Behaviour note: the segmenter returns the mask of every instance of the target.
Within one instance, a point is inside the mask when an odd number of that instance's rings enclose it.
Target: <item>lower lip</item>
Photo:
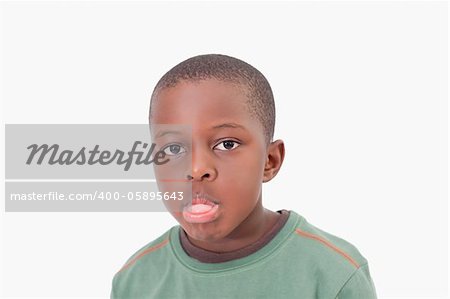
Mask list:
[[[183,211],[183,216],[184,220],[190,223],[206,223],[214,221],[217,217],[218,213],[218,206],[216,203],[213,207],[205,212],[199,213],[194,213],[190,208],[190,206],[184,208]]]

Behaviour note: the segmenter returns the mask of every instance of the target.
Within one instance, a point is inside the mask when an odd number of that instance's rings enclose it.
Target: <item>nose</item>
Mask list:
[[[188,180],[201,181],[213,181],[217,176],[217,170],[214,164],[213,160],[212,153],[210,153],[211,149],[195,149],[192,153],[192,165],[191,174],[187,175]]]

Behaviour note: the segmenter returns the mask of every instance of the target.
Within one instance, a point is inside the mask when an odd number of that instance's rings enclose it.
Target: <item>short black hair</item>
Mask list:
[[[245,92],[248,99],[247,104],[249,112],[259,120],[263,126],[266,142],[269,143],[273,140],[275,121],[275,105],[272,90],[269,83],[262,73],[249,64],[239,59],[230,56],[219,54],[206,54],[192,57],[183,61],[172,68],[159,80],[154,89],[151,98],[149,117],[149,122],[151,122],[152,114],[152,102],[156,99],[159,92],[164,89],[174,87],[181,81],[195,82],[203,80],[214,79],[225,82],[236,83],[244,87]]]

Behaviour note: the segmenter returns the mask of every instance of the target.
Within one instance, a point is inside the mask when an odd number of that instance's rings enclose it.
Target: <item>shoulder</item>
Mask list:
[[[353,297],[349,296],[344,298],[376,298],[374,285],[370,276],[367,259],[361,253],[356,246],[348,241],[321,229],[311,224],[304,218],[294,212],[300,218],[294,229],[292,238],[295,249],[295,259],[298,259],[300,264],[308,269],[309,274],[317,277],[322,287],[326,288],[329,294],[337,298],[343,298],[345,292],[350,293],[352,292],[359,295],[364,294],[362,297]],[[340,297],[336,297],[338,293]]]
[[[159,267],[158,263],[162,263],[166,259],[170,246],[169,241],[171,232],[178,227],[174,226],[169,229],[163,234],[154,240],[150,242],[138,250],[129,258],[127,260],[114,276],[113,281],[113,286],[118,285],[122,282],[141,276],[143,272],[156,271]]]
[[[297,214],[300,220],[294,231],[296,236],[298,236],[298,241],[304,246],[316,254],[316,256],[326,260],[327,262],[342,266],[351,269],[356,269],[367,263],[366,259],[354,245],[348,241],[321,229],[308,222],[305,218]]]
[[[159,277],[161,270],[165,268],[171,257],[170,235],[176,230],[178,226],[173,226],[160,236],[147,244],[135,252],[123,265],[114,276],[112,281],[111,298],[139,298],[143,297],[150,278],[155,278]]]
[[[353,244],[348,241],[321,229],[308,222],[305,218],[293,211],[292,212],[298,216],[299,220],[294,230],[295,238],[298,245],[301,245],[303,254],[312,255],[318,259],[337,265],[350,269],[357,269],[362,265],[367,264],[367,260]]]

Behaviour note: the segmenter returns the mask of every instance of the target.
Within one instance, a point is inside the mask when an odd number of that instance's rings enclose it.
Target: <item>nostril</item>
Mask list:
[[[210,173],[206,173],[204,174],[199,178],[197,178],[201,180],[204,179],[208,179],[212,176],[211,175]],[[189,180],[193,180],[195,179],[194,176],[190,175],[187,175],[187,179]]]

